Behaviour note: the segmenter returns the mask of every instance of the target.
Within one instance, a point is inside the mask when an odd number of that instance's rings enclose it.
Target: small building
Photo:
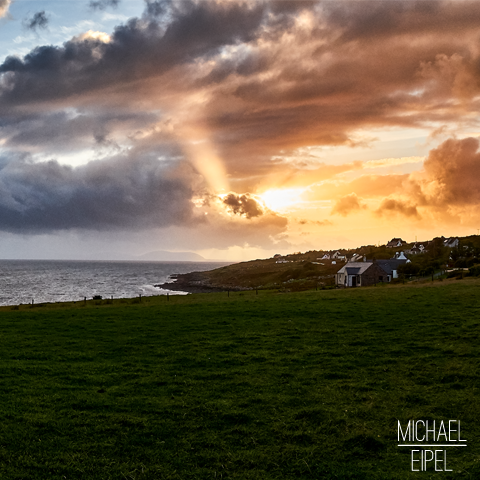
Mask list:
[[[398,270],[399,266],[411,262],[405,257],[401,251],[402,258],[397,258],[385,260],[377,260],[376,262],[379,267],[385,272],[386,276],[382,281],[389,282],[394,279],[398,278]]]
[[[396,252],[394,256],[394,259],[399,260],[404,260],[407,262],[405,263],[410,263],[410,261],[405,255],[403,251],[398,251],[400,252]]]
[[[350,262],[359,262],[366,261],[366,256],[364,256],[360,254],[354,254],[349,261]]]
[[[378,266],[376,262],[368,261],[364,261],[360,262],[348,262],[336,273],[336,284],[339,286],[348,287],[367,286],[375,284],[386,280],[386,273]]]
[[[423,244],[414,243],[414,244],[411,249],[406,252],[407,253],[414,255],[420,254],[424,252],[425,248]]]
[[[345,260],[346,258],[346,256],[342,254],[338,251],[336,251],[331,257],[332,259],[341,260]]]
[[[450,248],[454,248],[458,247],[459,243],[459,241],[458,237],[449,237],[451,238],[446,238],[443,243],[444,243],[444,246]]]
[[[405,242],[400,238],[393,238],[392,240],[387,243],[386,247],[389,248],[396,248],[401,247],[407,242]]]

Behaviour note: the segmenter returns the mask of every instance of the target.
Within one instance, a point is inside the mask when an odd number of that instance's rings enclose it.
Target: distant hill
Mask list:
[[[198,254],[191,252],[181,252],[159,251],[154,251],[141,255],[135,256],[135,260],[146,261],[181,261],[200,262],[207,261],[205,258]]]

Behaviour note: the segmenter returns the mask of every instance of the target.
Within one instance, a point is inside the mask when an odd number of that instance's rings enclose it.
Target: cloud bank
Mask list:
[[[81,167],[73,168],[54,161],[35,163],[23,158],[7,161],[1,158],[0,177],[0,224],[3,231],[22,233],[44,233],[49,231],[77,229],[101,230],[124,229],[140,229],[189,224],[195,222],[191,200],[195,176],[193,172],[180,172],[166,168],[154,158],[132,159],[126,155],[106,160],[91,162]]]
[[[0,144],[2,159],[0,202],[0,230],[19,231],[58,229],[146,228],[150,226],[187,225],[201,220],[191,200],[201,195],[217,195],[222,184],[229,194],[202,221],[233,232],[233,221],[243,226],[258,223],[259,235],[272,236],[267,219],[276,224],[276,235],[286,228],[286,220],[260,213],[262,209],[251,195],[272,182],[278,186],[330,181],[345,172],[381,166],[378,162],[332,165],[303,153],[295,162],[292,157],[309,146],[346,146],[354,149],[370,143],[357,133],[370,128],[429,128],[438,132],[438,125],[476,125],[480,99],[478,32],[480,9],[479,2],[451,1],[372,2],[192,1],[179,2],[146,1],[144,14],[116,27],[113,32],[78,36],[60,46],[42,45],[22,57],[9,56],[0,63]],[[466,212],[480,200],[476,178],[478,156],[476,140],[450,140],[429,153],[422,175],[364,176],[350,182],[321,186],[337,200],[332,212],[341,216],[365,212],[363,200],[377,198],[377,215],[396,214],[418,220],[428,211]],[[59,159],[71,150],[86,151],[97,160],[76,168],[62,166]],[[117,6],[117,1],[90,2],[96,10]],[[4,15],[10,2],[0,0],[0,14]],[[399,165],[410,161],[406,158],[381,164]],[[311,195],[323,195],[312,186]]]

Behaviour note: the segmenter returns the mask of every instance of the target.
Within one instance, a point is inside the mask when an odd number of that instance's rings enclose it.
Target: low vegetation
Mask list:
[[[479,368],[480,308],[480,279],[468,278],[460,280],[340,290],[314,290],[302,292],[253,291],[117,300],[108,300],[49,305],[24,305],[0,310],[0,478],[5,479],[352,479],[413,479],[423,474],[410,472],[410,451],[397,446],[397,420],[406,423],[409,419],[461,420],[462,437],[468,439],[468,448],[448,450],[448,473],[429,473],[444,479],[480,479],[480,454],[476,445],[480,439]]]
[[[340,265],[309,260],[304,254],[298,258],[293,258],[287,263],[276,263],[276,259],[256,260],[227,266],[207,272],[202,272],[206,280],[212,285],[224,288],[234,288],[239,287],[243,288],[284,289],[288,288],[288,290],[310,289],[321,286],[333,285],[333,277]]]
[[[243,289],[275,289],[285,291],[295,291],[332,288],[335,284],[335,273],[344,265],[345,261],[321,258],[326,254],[333,254],[334,251],[310,251],[303,253],[299,252],[267,259],[261,259],[225,266],[211,271],[180,275],[178,280],[188,292],[198,283],[214,290]],[[399,281],[403,282],[439,274],[448,269],[473,268],[480,264],[480,236],[461,237],[458,247],[451,249],[443,245],[444,237],[438,237],[428,242],[423,242],[426,247],[423,254],[409,255],[410,263],[400,266],[398,271],[400,276]],[[372,260],[390,259],[398,252],[410,250],[414,244],[407,244],[399,248],[388,248],[384,245],[378,246],[370,245],[348,250],[342,249],[337,251],[343,256],[349,259],[356,255]],[[475,269],[471,274],[477,276]]]

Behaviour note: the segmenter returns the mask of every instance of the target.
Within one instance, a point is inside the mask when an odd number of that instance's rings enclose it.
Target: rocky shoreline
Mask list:
[[[169,277],[175,281],[161,284],[155,284],[154,287],[175,291],[181,291],[191,293],[207,293],[243,290],[245,288],[220,285],[212,285],[207,275],[203,272],[190,272],[192,273],[180,274],[174,274]]]

